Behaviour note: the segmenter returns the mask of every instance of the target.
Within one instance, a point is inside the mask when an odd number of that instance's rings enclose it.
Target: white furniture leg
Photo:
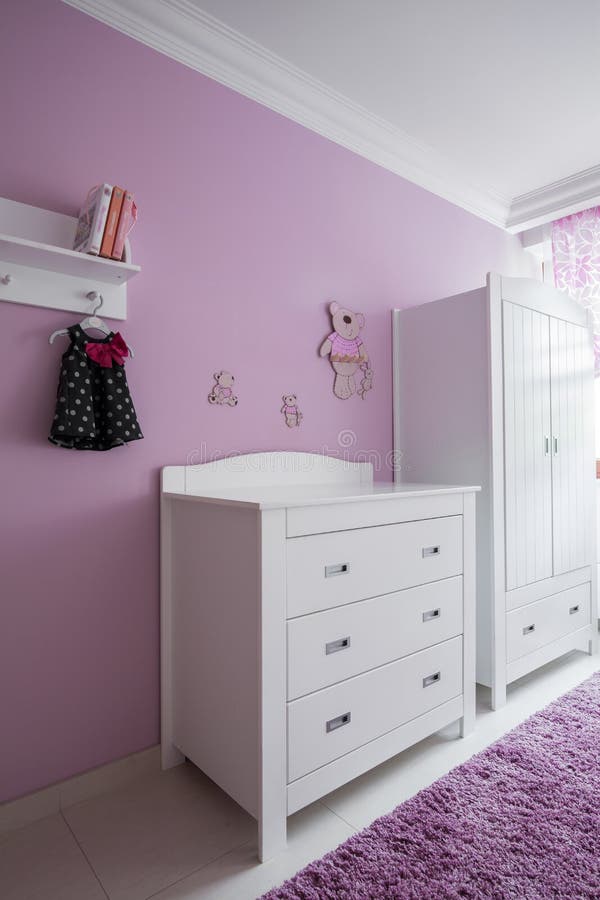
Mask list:
[[[475,680],[476,674],[476,620],[475,616],[476,602],[476,493],[470,493],[463,496],[463,616],[464,628],[463,651],[463,716],[460,721],[460,734],[463,738],[475,728],[476,690]]]
[[[287,845],[287,833],[286,816],[280,817],[277,821],[272,815],[268,818],[264,817],[259,821],[258,840],[258,858],[261,863],[268,861],[277,855],[285,849]]]
[[[173,745],[172,716],[172,594],[171,590],[172,568],[172,546],[171,501],[161,494],[160,522],[161,554],[160,561],[161,593],[161,766],[165,770],[185,762],[185,756]]]
[[[258,853],[261,863],[285,849],[287,829],[287,777],[286,710],[286,610],[283,600],[286,594],[285,557],[285,509],[263,511],[261,515],[261,543],[262,601],[260,614],[260,683],[259,690],[260,712],[259,745],[259,822]]]
[[[501,679],[496,679],[491,692],[491,706],[493,710],[501,709],[506,703],[506,682]]]
[[[599,642],[599,633],[600,621],[598,611],[598,564],[592,567],[591,594],[591,611],[592,635],[589,644],[589,654],[593,655],[598,652]],[[597,550],[598,530],[598,525],[595,517],[590,516],[596,526],[593,534],[589,538],[593,552]],[[593,509],[598,502],[600,505],[600,494],[596,493],[594,496],[595,503],[590,504]]]

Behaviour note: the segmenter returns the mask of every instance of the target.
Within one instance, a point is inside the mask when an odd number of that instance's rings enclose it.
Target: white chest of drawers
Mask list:
[[[272,856],[285,846],[287,816],[451,722],[460,720],[462,735],[474,725],[475,646],[474,608],[475,560],[475,487],[373,484],[371,465],[300,453],[253,454],[193,467],[168,467],[163,470],[161,514],[162,767],[190,759],[259,821],[259,859]]]

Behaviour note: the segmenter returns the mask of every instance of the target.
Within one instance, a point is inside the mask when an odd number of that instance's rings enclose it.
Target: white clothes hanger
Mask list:
[[[79,323],[79,327],[84,331],[95,329],[107,336],[112,330],[101,318],[96,315],[97,310],[101,308],[103,304],[103,299],[102,295],[95,291],[87,293],[87,299],[96,304],[93,309],[91,315],[86,317]],[[51,345],[58,336],[67,336],[69,333],[68,329],[60,329],[53,332],[49,337],[49,342]],[[130,357],[134,359],[134,353],[132,347],[127,345]]]

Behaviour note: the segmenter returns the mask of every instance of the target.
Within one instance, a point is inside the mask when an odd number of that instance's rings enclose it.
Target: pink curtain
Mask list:
[[[552,225],[552,243],[554,278],[556,287],[567,292],[575,299],[592,312],[594,328],[595,365],[596,377],[600,377],[600,205],[556,220]]]

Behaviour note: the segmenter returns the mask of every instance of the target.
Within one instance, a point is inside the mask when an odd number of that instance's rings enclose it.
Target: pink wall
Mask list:
[[[526,275],[530,270],[515,238],[54,0],[5,0],[2,6],[3,43],[0,64],[3,127],[0,143],[0,196],[74,215],[89,186],[105,179],[135,190],[142,213],[133,240],[134,259],[144,270],[130,286],[130,316],[122,329],[137,351],[127,371],[146,440],[103,454],[69,452],[47,444],[61,347],[47,345],[47,334],[76,318],[60,312],[0,303],[1,600],[0,657],[0,799],[7,799],[158,742],[158,472],[163,464],[183,463],[194,449],[217,455],[261,449],[337,450],[340,429],[354,430],[357,450],[391,450],[390,307],[415,304],[481,284],[488,269]],[[329,326],[324,303],[332,296],[366,314],[365,343],[373,359],[376,383],[367,400],[338,401],[331,392],[332,372],[315,353]],[[235,373],[241,401],[237,409],[208,407],[212,371],[227,367]],[[297,392],[305,417],[301,430],[287,430],[279,413],[283,392]]]

